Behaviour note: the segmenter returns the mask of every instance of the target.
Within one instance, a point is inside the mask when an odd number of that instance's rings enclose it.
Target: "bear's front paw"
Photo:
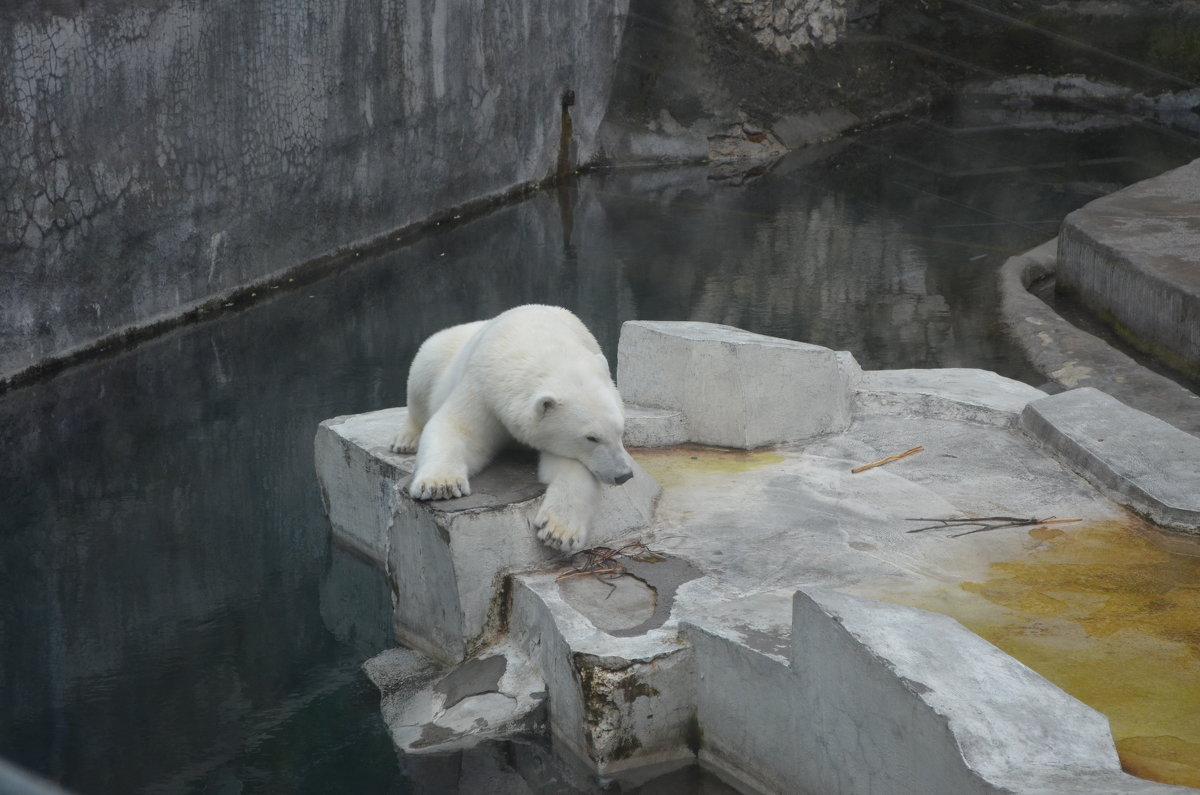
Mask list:
[[[407,426],[397,434],[389,446],[390,452],[407,454],[417,452],[418,444],[420,437],[420,431]]]
[[[437,500],[450,499],[467,496],[471,494],[468,479],[464,477],[414,477],[408,488],[409,495],[416,500]]]
[[[546,545],[564,552],[573,553],[584,548],[587,537],[587,524],[543,506],[535,517],[534,526],[537,530],[537,537]]]

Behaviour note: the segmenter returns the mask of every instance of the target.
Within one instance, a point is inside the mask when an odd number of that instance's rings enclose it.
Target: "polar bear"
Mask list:
[[[455,326],[432,335],[420,347],[409,371],[407,421],[390,446],[394,452],[417,452],[414,473],[408,492],[417,500],[448,499],[470,494],[469,478],[483,469],[503,447],[515,441],[539,451],[538,478],[548,487],[534,522],[539,540],[564,552],[583,549],[593,513],[599,501],[601,484],[621,484],[633,477],[632,461],[623,446],[624,410],[606,361],[593,335],[575,315],[559,306],[527,305],[510,309],[492,319]]]

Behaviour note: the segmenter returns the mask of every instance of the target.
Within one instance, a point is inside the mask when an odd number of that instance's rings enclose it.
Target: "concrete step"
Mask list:
[[[1096,389],[1081,388],[1028,403],[1022,415],[1021,426],[1074,470],[1081,474],[1111,498],[1162,525],[1200,535],[1200,439],[1135,409]]]
[[[386,571],[395,595],[395,630],[399,640],[444,663],[458,662],[489,640],[498,627],[503,578],[509,573],[542,567],[561,558],[562,554],[541,544],[532,528],[545,489],[536,479],[536,458],[531,454],[505,453],[472,479],[472,494],[463,498],[435,501],[415,501],[406,494],[415,456],[390,453],[387,446],[405,416],[401,407],[328,420],[320,424],[315,441],[317,473],[334,538],[364,554]],[[649,525],[660,489],[654,479],[634,463],[635,476],[624,485],[603,488],[589,543],[598,544],[637,533]]]
[[[545,684],[522,651],[511,643],[503,642],[482,650],[473,657],[449,668],[441,666],[422,654],[408,649],[394,649],[381,653],[364,664],[364,669],[381,693],[381,710],[396,748],[407,754],[445,753],[471,747],[486,739],[545,731],[546,695]]]

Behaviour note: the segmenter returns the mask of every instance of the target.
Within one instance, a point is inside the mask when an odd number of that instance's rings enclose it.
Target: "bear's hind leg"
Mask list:
[[[389,447],[392,453],[413,453],[417,451],[419,442],[423,429],[414,424],[411,409],[403,427],[395,436]]]
[[[575,552],[585,548],[592,518],[600,500],[600,483],[580,461],[542,452],[539,463],[539,481],[548,484],[542,503],[534,521],[538,538],[549,546],[567,552]]]

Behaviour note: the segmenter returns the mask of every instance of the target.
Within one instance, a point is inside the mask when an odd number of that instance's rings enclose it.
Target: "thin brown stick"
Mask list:
[[[910,534],[935,529],[959,529],[967,527],[976,528],[949,536],[955,538],[980,532],[1016,527],[1084,521],[1080,518],[1061,518],[1049,517],[1042,519],[1005,516],[992,516],[988,517],[963,517],[939,519],[921,518],[914,518],[907,521],[930,521],[939,523],[905,531]]]
[[[924,447],[919,445],[902,453],[888,457],[862,465],[852,469],[850,473],[854,474],[898,460],[923,451]]]

